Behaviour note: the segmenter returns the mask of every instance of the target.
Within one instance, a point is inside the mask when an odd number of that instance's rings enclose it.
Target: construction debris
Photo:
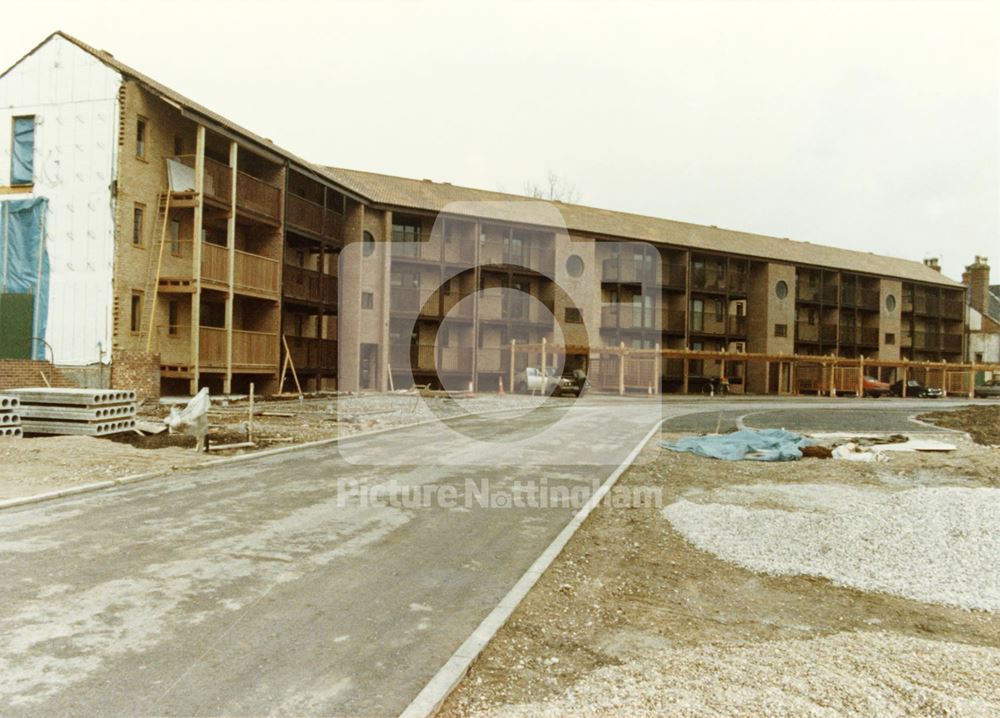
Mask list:
[[[205,449],[206,439],[209,424],[208,415],[211,405],[211,401],[207,387],[200,390],[187,404],[184,409],[179,410],[175,407],[171,407],[170,414],[163,422],[170,428],[171,433],[179,432],[192,435],[197,438],[196,451],[201,451]]]
[[[674,443],[664,441],[660,444],[665,448],[675,451],[693,453],[700,456],[731,461],[743,460],[774,461],[796,460],[802,457],[802,449],[812,443],[810,439],[798,434],[780,429],[745,429],[727,434],[718,434],[684,438]]]
[[[17,438],[22,436],[21,418],[19,412],[19,400],[16,396],[0,395],[0,438],[8,437],[11,438]]]
[[[25,433],[34,434],[102,436],[130,431],[135,428],[136,396],[134,391],[122,390],[79,389],[37,387],[8,390],[20,403],[21,427]]]

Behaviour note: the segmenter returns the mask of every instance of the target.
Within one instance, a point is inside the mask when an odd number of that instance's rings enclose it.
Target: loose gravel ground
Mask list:
[[[788,486],[764,483],[693,494],[663,509],[673,528],[696,547],[751,570],[772,575],[811,575],[830,579],[834,584],[869,591],[882,591],[916,600],[971,609],[1000,610],[1000,489],[944,487],[893,490],[812,484]]]
[[[953,435],[937,437],[959,446],[953,453],[894,453],[886,463],[861,463],[814,459],[774,464],[723,462],[662,450],[652,441],[643,458],[618,481],[621,488],[654,487],[663,491],[660,506],[598,507],[477,660],[441,711],[443,716],[560,715],[982,715],[1000,712],[1000,613],[983,609],[996,606],[996,567],[985,567],[986,556],[996,554],[996,493],[1000,488],[1000,452]],[[705,540],[728,545],[727,507],[740,507],[746,513],[735,518],[747,535],[733,544],[741,557],[759,551],[754,568],[695,546],[664,517],[663,508],[682,502],[718,530],[704,532]],[[827,555],[824,571],[804,571],[808,547]],[[750,531],[766,516],[785,524],[763,530],[766,541]],[[939,551],[966,565],[947,566],[932,552]],[[879,584],[886,565],[896,571],[893,583]],[[807,539],[786,556],[800,530]],[[842,574],[839,584],[827,576],[832,565]],[[766,572],[783,560],[789,570]]]
[[[571,716],[699,716],[703,715],[756,716],[931,715],[982,716],[1000,713],[1000,650],[875,632],[839,633],[821,638],[749,643],[721,643],[653,651],[619,665],[604,667],[586,676],[563,695],[548,702],[508,705],[483,712],[482,717]]]

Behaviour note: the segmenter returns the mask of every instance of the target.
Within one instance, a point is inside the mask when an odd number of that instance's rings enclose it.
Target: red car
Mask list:
[[[863,382],[863,395],[867,397],[881,397],[890,394],[890,385],[871,376],[865,376]]]

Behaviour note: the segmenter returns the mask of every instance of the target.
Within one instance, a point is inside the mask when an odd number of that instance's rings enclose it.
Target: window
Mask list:
[[[363,232],[363,240],[362,253],[364,257],[369,257],[374,253],[375,247],[375,243],[374,236],[368,231]]]
[[[691,331],[703,331],[703,315],[704,307],[703,300],[699,299],[691,299],[690,326]]]
[[[181,253],[181,242],[180,238],[181,224],[180,220],[176,219],[172,219],[170,223],[170,242],[171,254],[179,256]]]
[[[402,219],[397,222],[394,222],[392,228],[392,241],[397,242],[421,242],[421,227],[419,222],[403,220]]]
[[[723,322],[725,318],[724,309],[724,302],[720,299],[714,299],[715,315],[715,322]]]
[[[35,120],[35,116],[13,117],[10,180],[10,185],[33,185],[33,165]]]
[[[361,296],[361,305],[362,309],[373,309],[374,303],[374,298],[372,292],[363,292]]]
[[[583,274],[585,267],[583,259],[578,254],[573,254],[568,257],[566,261],[566,270],[568,275],[574,278],[578,278]]]
[[[778,299],[785,299],[788,294],[788,284],[783,280],[779,280],[775,286],[775,293]]]
[[[183,154],[183,138],[179,135],[175,135],[173,143],[173,152],[175,156],[179,156]]]
[[[141,117],[137,120],[136,133],[136,158],[145,159],[146,155],[147,127],[147,120]]]
[[[787,324],[774,324],[774,337],[787,337]]]
[[[143,243],[143,238],[144,230],[143,226],[144,214],[144,205],[136,203],[134,207],[133,220],[132,244],[136,246],[141,246]]]
[[[895,345],[895,333],[885,333],[885,345]]]
[[[133,292],[131,296],[130,313],[130,330],[134,333],[139,333],[141,326],[142,300],[142,292]]]
[[[168,302],[168,335],[175,335],[178,333],[179,319],[179,302],[176,300],[172,300]]]
[[[890,294],[886,297],[885,301],[885,305],[887,312],[891,313],[895,310],[896,306],[896,300],[894,296]]]
[[[582,315],[580,309],[575,307],[565,307],[565,323],[580,324],[583,324]]]

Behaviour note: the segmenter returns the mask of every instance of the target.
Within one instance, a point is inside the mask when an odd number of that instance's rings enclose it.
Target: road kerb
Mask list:
[[[502,627],[538,580],[559,555],[578,529],[652,438],[658,433],[666,419],[661,418],[590,498],[510,590],[403,711],[400,718],[428,718],[436,713],[446,699],[466,674],[472,663]]]

